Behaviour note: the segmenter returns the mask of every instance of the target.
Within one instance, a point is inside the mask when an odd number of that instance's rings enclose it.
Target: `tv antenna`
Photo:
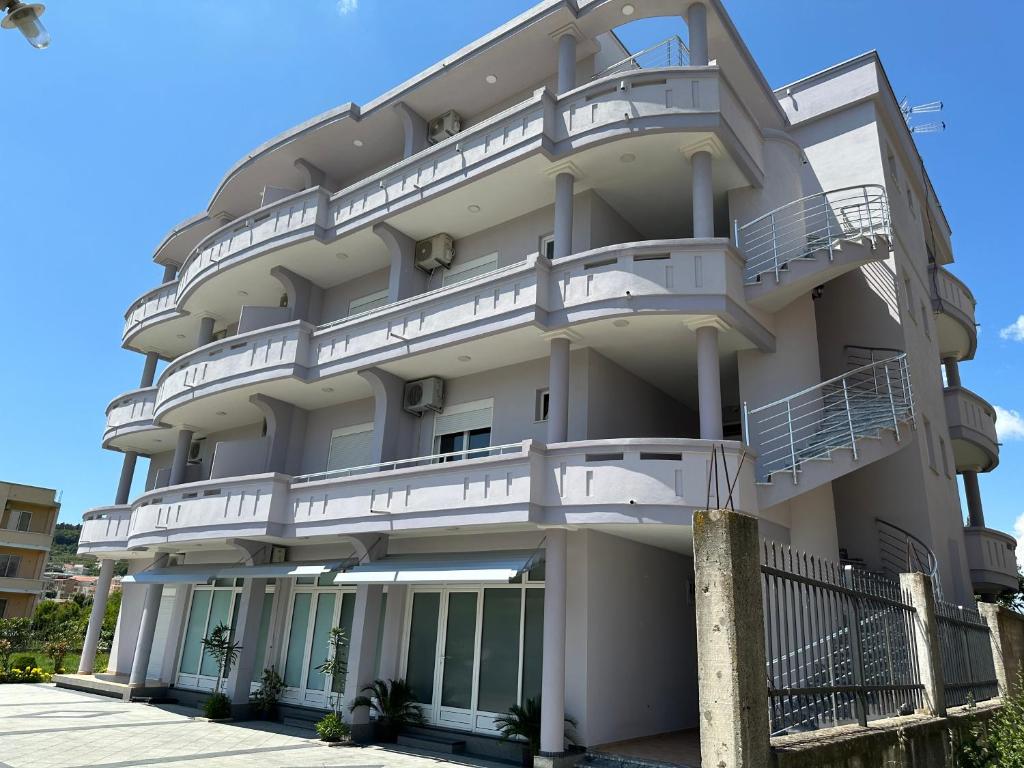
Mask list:
[[[909,129],[912,134],[923,133],[935,133],[945,131],[946,125],[944,121],[934,121],[926,123],[912,124],[913,116],[920,114],[941,112],[944,106],[942,101],[936,101],[914,106],[910,105],[909,99],[905,98],[899,104],[900,110]]]

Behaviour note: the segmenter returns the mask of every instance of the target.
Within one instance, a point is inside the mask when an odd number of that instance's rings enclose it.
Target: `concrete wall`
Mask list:
[[[336,429],[374,422],[374,401],[370,398],[310,411],[308,415],[304,442],[301,449],[300,474],[306,474],[324,471],[327,466],[332,432]]]

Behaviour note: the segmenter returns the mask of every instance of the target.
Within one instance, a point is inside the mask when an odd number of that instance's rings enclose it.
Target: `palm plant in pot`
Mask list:
[[[259,688],[252,695],[252,704],[254,708],[260,715],[261,719],[273,720],[277,717],[277,706],[284,688],[283,680],[274,667],[263,670]]]
[[[532,766],[534,757],[539,753],[541,742],[541,703],[539,698],[531,698],[524,701],[522,705],[513,705],[506,714],[495,718],[495,724],[504,740],[526,742],[528,750],[524,755],[524,765]],[[576,722],[571,718],[565,717],[565,738],[571,745],[573,742],[573,730]]]
[[[377,679],[361,690],[362,695],[355,698],[350,705],[350,712],[362,706],[369,708],[376,720],[375,734],[378,741],[390,743],[395,741],[401,728],[408,725],[419,725],[425,721],[421,707],[416,701],[411,687],[402,679],[388,681]]]
[[[206,652],[213,658],[217,666],[217,678],[214,692],[203,705],[204,713],[209,719],[228,719],[231,714],[231,701],[223,691],[224,681],[228,678],[232,667],[238,659],[242,646],[232,638],[230,626],[220,622],[202,642]]]
[[[338,742],[350,736],[350,727],[342,718],[342,694],[345,675],[347,674],[347,658],[348,640],[343,629],[339,627],[331,629],[327,659],[315,668],[330,680],[330,700],[333,710],[316,723],[316,729],[321,739],[328,742]]]

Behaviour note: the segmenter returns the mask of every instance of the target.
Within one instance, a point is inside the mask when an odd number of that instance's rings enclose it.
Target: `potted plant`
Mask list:
[[[362,706],[369,708],[376,718],[375,734],[378,741],[390,743],[395,741],[401,728],[408,725],[416,725],[424,723],[424,717],[421,707],[415,700],[412,690],[403,679],[385,681],[379,678],[361,690],[363,694],[355,698],[350,705],[350,712]]]
[[[226,719],[231,716],[231,702],[228,696],[222,690],[224,682],[230,674],[231,668],[237,660],[242,646],[233,640],[230,627],[223,623],[219,623],[202,642],[206,652],[213,658],[217,665],[217,678],[214,692],[203,705],[204,714],[211,720]]]
[[[510,741],[525,741],[528,749],[524,754],[524,765],[533,766],[533,757],[540,752],[541,726],[541,704],[540,699],[529,698],[521,705],[513,705],[506,714],[500,716],[495,719],[495,724],[500,732],[503,740]],[[573,743],[572,732],[576,721],[566,716],[565,721],[565,736],[568,743]]]
[[[322,741],[338,742],[350,736],[350,727],[344,720],[342,714],[342,693],[344,678],[347,673],[347,658],[348,640],[343,629],[339,627],[331,629],[327,659],[315,668],[330,680],[330,700],[332,711],[316,723],[316,729]]]
[[[252,703],[254,708],[259,714],[261,719],[270,720],[276,719],[277,711],[277,706],[284,688],[283,680],[273,667],[263,670],[259,688],[252,696]]]

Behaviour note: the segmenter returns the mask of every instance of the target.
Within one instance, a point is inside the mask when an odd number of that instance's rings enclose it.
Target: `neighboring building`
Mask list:
[[[26,617],[31,615],[43,592],[44,587],[43,574],[50,549],[60,507],[54,490],[0,481],[0,618]]]
[[[228,691],[241,704],[264,667],[278,667],[290,706],[325,707],[330,691],[319,671],[332,625],[351,634],[346,698],[376,676],[406,678],[437,726],[494,734],[496,716],[518,701],[544,694],[544,752],[560,753],[563,711],[576,719],[580,743],[593,745],[697,725],[691,519],[694,509],[728,504],[759,519],[765,537],[890,574],[909,568],[931,572],[949,600],[996,593],[1015,584],[1012,538],[985,527],[976,477],[998,463],[993,409],[961,385],[958,363],[973,357],[977,340],[972,294],[946,269],[953,260],[950,229],[877,56],[871,52],[773,92],[718,0],[688,6],[656,0],[569,2],[544,2],[368,105],[346,104],[269,141],[231,167],[203,212],[172,229],[156,250],[162,283],[130,304],[122,344],[145,355],[141,385],[109,403],[103,446],[126,454],[115,505],[86,512],[79,551],[102,559],[95,616],[100,617],[115,557],[131,560],[109,670],[186,689],[211,690],[217,675],[200,642],[218,622],[231,623],[243,648]],[[686,12],[689,49],[674,39],[632,60],[611,30],[631,19]],[[138,455],[150,458],[145,493],[129,495]],[[964,528],[955,475],[967,485],[972,526]],[[82,666],[87,673],[99,628],[94,620]]]

